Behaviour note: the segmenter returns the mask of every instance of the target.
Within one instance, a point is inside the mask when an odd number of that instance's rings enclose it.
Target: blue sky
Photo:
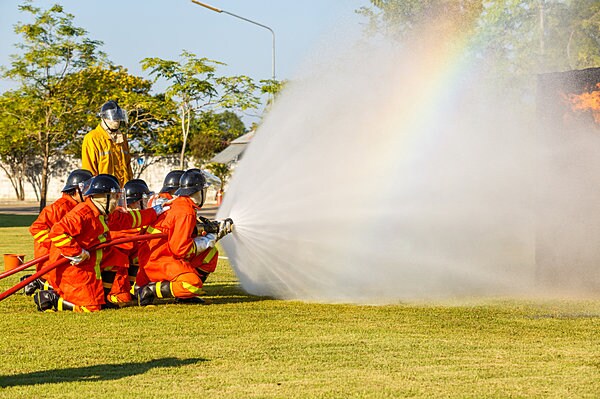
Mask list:
[[[257,80],[271,78],[272,36],[268,30],[223,13],[216,13],[194,4],[189,0],[71,0],[49,1],[35,1],[35,5],[44,8],[56,3],[63,5],[66,11],[74,15],[74,24],[87,30],[90,38],[104,42],[102,49],[114,63],[125,66],[133,75],[147,76],[140,68],[139,61],[146,57],[159,57],[165,59],[177,59],[180,52],[184,49],[200,56],[224,62],[228,65],[221,70],[225,74],[232,75],[245,74]],[[314,47],[340,25],[359,24],[365,20],[354,11],[367,4],[369,0],[304,0],[300,1],[272,0],[210,0],[204,2],[268,26],[274,30],[276,41],[275,54],[277,79],[290,79]],[[20,38],[13,33],[13,26],[20,21],[29,22],[28,15],[18,11],[18,5],[23,2],[15,0],[0,0],[0,65],[9,66],[9,55],[17,52],[14,45]],[[0,93],[13,86],[10,82],[0,80]]]

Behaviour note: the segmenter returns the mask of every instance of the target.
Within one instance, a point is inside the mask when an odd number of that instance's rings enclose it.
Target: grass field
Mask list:
[[[392,306],[327,305],[275,300],[247,295],[239,287],[230,267],[223,260],[205,288],[211,305],[168,305],[103,311],[95,314],[37,313],[30,298],[18,294],[0,303],[0,398],[323,398],[382,398],[415,397],[502,398],[511,397],[600,398],[600,301],[524,301],[501,299],[458,304],[399,304]],[[0,228],[0,249],[4,252],[23,252],[31,259],[31,242],[25,227]],[[2,291],[17,282],[18,276],[0,281]]]

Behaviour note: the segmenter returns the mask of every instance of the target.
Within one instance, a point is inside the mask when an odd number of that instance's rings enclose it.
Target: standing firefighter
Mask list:
[[[89,170],[77,169],[70,173],[62,191],[62,196],[52,204],[45,207],[30,227],[29,231],[32,235],[34,239],[34,257],[37,258],[47,255],[50,249],[51,243],[49,236],[50,229],[78,204],[83,201],[82,187],[84,182],[93,177]],[[26,295],[32,295],[36,289],[48,288],[48,283],[46,280],[51,276],[45,275],[43,278],[35,280],[26,286],[24,291]],[[37,271],[41,270],[46,263],[39,263],[36,267]],[[25,275],[22,279],[29,277]]]
[[[127,112],[120,107],[116,101],[110,100],[103,105],[98,115],[101,120],[99,125],[94,129],[85,135],[82,146],[82,168],[89,170],[93,175],[106,174],[110,174],[116,177],[120,185],[122,186],[133,177],[131,165],[131,159],[126,135],[120,130],[127,122]]]
[[[52,245],[50,252],[50,262],[55,262],[65,256],[72,263],[56,268],[55,290],[41,290],[34,295],[34,300],[39,310],[66,310],[79,312],[98,311],[105,302],[101,270],[111,268],[124,269],[126,273],[116,274],[120,284],[113,284],[113,290],[107,297],[130,294],[126,269],[128,260],[124,253],[112,247],[95,250],[90,253],[89,249],[110,239],[110,230],[118,230],[134,228],[151,223],[163,210],[162,206],[144,210],[115,211],[121,195],[121,189],[114,176],[102,174],[93,178],[88,189],[84,194],[87,198],[66,215],[63,219],[53,226],[49,234]]]
[[[209,274],[215,270],[219,254],[214,247],[215,242],[233,230],[233,223],[230,218],[222,221],[214,231],[205,235],[198,235],[196,211],[200,209],[204,202],[207,185],[204,175],[198,170],[187,170],[181,177],[175,199],[170,202],[170,211],[157,219],[157,221],[148,227],[147,233],[152,234],[167,233],[167,238],[151,239],[140,244],[139,253],[140,270],[137,277],[137,283],[140,287],[138,294],[138,301],[141,306],[152,304],[155,298],[176,298],[183,302],[203,302],[198,297],[204,293],[202,287]]]

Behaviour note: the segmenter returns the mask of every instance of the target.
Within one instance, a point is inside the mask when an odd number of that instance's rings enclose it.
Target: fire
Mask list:
[[[578,94],[567,94],[567,100],[570,104],[573,111],[577,113],[590,111],[592,114],[596,123],[600,125],[600,83],[597,83],[594,90],[577,95]]]

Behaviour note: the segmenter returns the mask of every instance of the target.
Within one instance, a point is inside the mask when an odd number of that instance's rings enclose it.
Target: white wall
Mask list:
[[[165,160],[151,165],[142,173],[141,177],[148,185],[152,191],[160,191],[164,178],[168,172],[175,169],[179,169],[179,162],[174,160]],[[52,176],[49,182],[48,197],[48,202],[51,202],[61,196],[61,190],[64,186],[68,172],[61,176]],[[4,171],[0,171],[0,200],[16,200],[15,192],[9,180]],[[32,186],[28,183],[25,184],[25,199],[29,201],[36,201],[35,193]],[[208,191],[206,201],[207,205],[216,203],[215,197],[216,193],[215,189],[211,187]],[[70,170],[81,168],[80,159],[74,159],[72,160],[66,160],[72,165]],[[188,168],[200,167],[200,165],[196,165],[192,162],[188,162]]]

